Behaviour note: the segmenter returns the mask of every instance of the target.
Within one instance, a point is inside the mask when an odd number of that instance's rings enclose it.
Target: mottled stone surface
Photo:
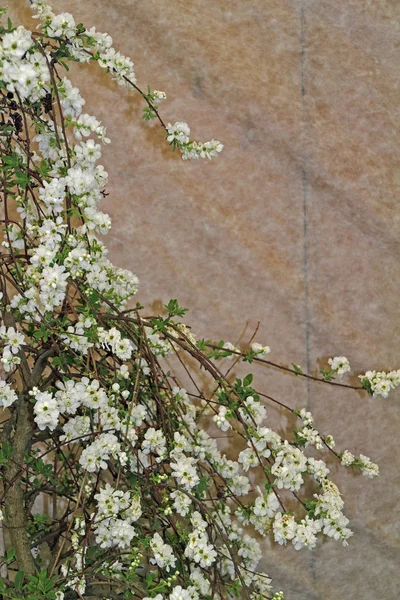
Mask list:
[[[345,354],[355,369],[400,367],[399,318],[399,158],[400,4],[394,0],[230,0],[111,1],[53,0],[54,9],[72,11],[77,20],[111,33],[121,51],[133,57],[139,84],[167,91],[170,100],[162,107],[165,121],[187,120],[195,138],[219,138],[227,147],[218,161],[186,164],[164,146],[161,128],[140,122],[141,102],[136,95],[116,87],[94,66],[82,67],[78,79],[87,100],[86,111],[95,113],[106,123],[113,144],[105,149],[103,161],[110,175],[109,195],[103,205],[113,218],[114,228],[108,240],[111,258],[121,266],[134,269],[142,280],[138,299],[147,306],[176,297],[191,310],[187,319],[200,336],[237,341],[246,326],[245,340],[261,320],[258,340],[272,345],[276,361],[298,363],[315,372],[330,355]],[[339,448],[365,453],[381,465],[381,479],[374,481],[344,473],[332,464],[333,477],[341,484],[355,535],[347,549],[329,541],[312,552],[265,546],[265,566],[289,600],[396,600],[400,589],[399,552],[399,395],[382,401],[318,384],[306,385],[300,380],[257,368],[257,386],[294,406],[310,406],[322,431],[333,433]],[[11,13],[30,25],[25,0],[9,0]],[[272,408],[271,421],[277,424],[279,416]],[[282,416],[281,429],[290,424]]]

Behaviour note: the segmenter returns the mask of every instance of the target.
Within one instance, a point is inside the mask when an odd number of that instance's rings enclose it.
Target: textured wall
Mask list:
[[[399,149],[400,4],[394,0],[190,0],[116,0],[52,0],[56,10],[70,10],[78,20],[109,32],[136,64],[138,83],[166,91],[170,100],[162,107],[166,121],[185,120],[192,126],[193,138],[218,138],[227,146],[220,158],[210,163],[184,163],[163,144],[163,132],[154,124],[140,122],[141,102],[134,94],[113,86],[99,69],[82,66],[79,78],[88,109],[106,122],[113,144],[105,149],[103,161],[110,175],[109,193],[103,207],[112,215],[114,228],[107,241],[112,260],[136,271],[142,281],[138,299],[148,306],[177,297],[182,305],[192,307],[187,319],[200,336],[237,340],[246,326],[247,339],[260,319],[259,341],[270,344],[277,362],[295,362],[315,371],[327,357],[343,352],[356,369],[400,367],[399,318],[399,213],[396,202],[400,192]],[[381,465],[381,478],[373,481],[341,472],[332,464],[333,477],[341,484],[355,535],[346,549],[331,541],[311,552],[265,546],[265,563],[278,588],[284,589],[289,600],[396,600],[400,589],[399,552],[399,395],[381,401],[319,384],[305,385],[303,381],[259,370],[256,385],[295,406],[310,406],[322,431],[333,433],[339,448],[365,453]],[[25,0],[9,0],[12,15],[31,25]],[[278,414],[271,409],[271,422],[277,423]]]

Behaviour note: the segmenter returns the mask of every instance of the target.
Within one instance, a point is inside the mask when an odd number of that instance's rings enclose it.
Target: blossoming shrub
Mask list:
[[[165,131],[166,141],[189,159],[211,158],[223,150],[219,141],[191,142],[189,126],[183,122],[165,125],[157,108],[165,98],[164,91],[141,91],[136,84],[133,63],[113,48],[110,36],[76,23],[69,13],[57,15],[41,0],[31,2],[41,28],[35,33],[9,22],[0,27],[0,152],[4,234],[1,257],[1,361],[4,371],[0,386],[2,417],[0,464],[2,475],[0,504],[6,550],[1,559],[1,598],[68,600],[72,598],[186,600],[241,598],[283,598],[282,592],[273,592],[269,576],[260,570],[260,537],[269,535],[279,544],[292,544],[297,549],[315,547],[319,538],[330,537],[346,546],[352,533],[343,511],[343,501],[324,461],[304,452],[309,446],[334,455],[344,466],[359,468],[368,478],[378,475],[378,467],[365,456],[356,457],[348,450],[336,451],[333,437],[319,432],[306,408],[293,409],[254,388],[252,375],[232,380],[219,361],[225,358],[250,364],[255,361],[340,388],[340,379],[350,368],[346,357],[334,357],[317,377],[303,373],[299,366],[285,367],[269,361],[270,348],[254,341],[242,352],[228,342],[197,339],[181,321],[186,311],[174,299],[165,305],[165,314],[143,318],[141,305],[129,303],[139,287],[136,275],[112,265],[99,235],[108,232],[111,219],[97,208],[107,184],[107,173],[99,163],[102,143],[109,143],[105,128],[96,118],[83,112],[85,101],[65,73],[69,62],[97,62],[121,85],[139,91],[146,103],[143,119],[157,119]],[[297,415],[299,425],[289,441],[268,427],[265,400]],[[368,372],[361,376],[361,386],[347,386],[385,397],[400,382],[400,372]],[[191,386],[181,387],[175,374],[165,369],[165,357],[179,360]],[[192,373],[193,363],[207,375],[211,394],[199,388]],[[218,445],[227,431],[238,440],[229,458]],[[34,510],[38,497],[52,507],[45,511]],[[292,494],[298,508],[289,511],[288,494]],[[304,485],[314,481],[314,491],[307,494]],[[213,437],[213,428],[223,433]]]

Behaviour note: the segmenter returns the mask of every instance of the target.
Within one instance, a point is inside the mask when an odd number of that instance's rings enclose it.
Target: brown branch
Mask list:
[[[29,404],[28,398],[21,394],[17,402],[16,413],[16,423],[11,440],[6,434],[2,442],[12,443],[13,449],[13,460],[9,461],[5,469],[5,476],[8,481],[13,481],[4,498],[5,518],[5,524],[8,528],[12,546],[15,550],[16,559],[19,569],[23,570],[26,576],[35,574],[36,569],[31,550],[31,541],[27,531],[27,516],[25,508],[24,494],[22,489],[20,477],[16,477],[20,469],[19,464],[23,464],[25,453],[29,445],[33,429],[32,424],[32,416]]]

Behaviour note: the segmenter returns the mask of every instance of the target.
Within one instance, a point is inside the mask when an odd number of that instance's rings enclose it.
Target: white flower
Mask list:
[[[64,208],[65,190],[65,178],[53,178],[51,182],[43,181],[43,187],[39,191],[39,196],[43,203],[44,202],[48,210],[48,214],[52,214],[50,213],[53,212],[57,214],[62,212]]]
[[[168,596],[168,600],[199,600],[199,596],[196,591],[195,587],[192,586],[186,589],[185,589],[180,586],[173,587],[172,593]]]
[[[211,584],[198,567],[194,567],[190,574],[190,579],[194,586],[202,596],[206,596],[210,595],[211,589]]]
[[[285,488],[294,491],[298,491],[303,483],[303,479],[302,475],[307,469],[307,459],[301,450],[292,446],[285,440],[285,441],[275,458],[275,462],[271,468],[271,472],[276,478],[275,482],[279,490],[280,489]]]
[[[177,122],[172,125],[169,123],[167,126],[168,137],[167,135],[167,141],[172,144],[175,141],[183,144],[189,142],[190,133],[190,129],[187,123],[183,122]]]
[[[379,474],[379,466],[371,461],[370,458],[362,454],[361,453],[359,458],[362,464],[360,467],[363,473],[363,475],[367,476],[369,478],[373,478],[378,476]]]
[[[346,450],[342,453],[341,458],[341,464],[346,466],[350,466],[354,463],[355,459],[355,457],[350,451]]]
[[[12,405],[18,398],[16,393],[5,380],[0,380],[0,407],[6,408]]]
[[[4,54],[9,60],[20,60],[30,48],[33,43],[31,32],[27,30],[22,26],[18,26],[13,32],[4,34],[2,39],[1,50],[1,54]]]
[[[76,145],[74,149],[76,157],[76,162],[83,166],[90,168],[92,164],[96,162],[101,156],[101,145],[97,144],[91,138],[85,142],[81,142],[80,145]]]
[[[258,496],[255,502],[253,510],[254,515],[261,517],[267,517],[268,519],[273,517],[279,509],[279,502],[277,497],[274,492],[270,492],[270,493]]]
[[[146,431],[142,445],[142,450],[144,454],[150,454],[151,451],[157,455],[156,462],[160,462],[167,455],[166,441],[165,437],[161,429],[150,428]]]
[[[111,456],[117,458],[121,451],[121,447],[116,436],[110,433],[101,433],[97,439],[83,450],[79,460],[82,467],[90,473],[96,472],[100,469],[106,470],[108,466],[107,463]]]
[[[182,155],[182,159],[186,160],[189,159],[196,159],[207,158],[211,161],[211,158],[216,156],[223,150],[224,146],[217,140],[212,140],[208,142],[199,142],[193,141],[184,146],[180,148]]]
[[[195,529],[189,536],[189,541],[185,549],[185,556],[196,563],[202,568],[210,567],[215,561],[217,554],[213,545],[209,543],[207,534],[201,529],[199,530]]]
[[[167,97],[165,92],[156,90],[155,89],[152,93],[154,97],[155,100],[158,104],[166,100]]]
[[[384,372],[368,371],[363,375],[358,376],[365,388],[368,385],[367,389],[372,392],[374,398],[375,397],[382,396],[383,398],[387,398],[390,391],[400,385],[400,370],[395,370],[388,373]]]
[[[267,413],[266,409],[260,402],[255,400],[252,396],[248,396],[244,403],[244,407],[239,409],[239,413],[245,422],[245,423],[253,425],[260,425],[266,417]]]
[[[320,482],[327,477],[330,471],[326,465],[323,460],[317,460],[313,458],[308,458],[307,461],[308,472],[312,474],[316,480],[316,481]]]
[[[318,431],[309,427],[303,427],[303,429],[297,431],[297,436],[304,442],[304,446],[312,445],[319,449],[323,449],[323,443]]]
[[[223,406],[222,405],[219,409],[218,414],[214,415],[213,420],[216,424],[218,428],[225,432],[229,430],[231,426],[229,422],[226,418],[227,408]]]
[[[330,364],[332,371],[333,371],[339,376],[341,376],[345,373],[350,371],[350,366],[349,362],[347,358],[343,356],[340,356],[328,359],[328,363]]]
[[[175,567],[176,559],[173,553],[173,550],[171,546],[163,542],[161,537],[158,533],[154,533],[152,541],[151,539],[150,545],[154,558],[149,559],[152,564],[157,564],[159,567],[164,569],[168,572]]]
[[[122,360],[128,360],[131,358],[134,347],[133,343],[128,338],[122,339],[121,334],[115,327],[110,329],[108,331],[101,327],[99,327],[97,331],[98,334],[99,344],[101,347],[111,349],[116,356]]]
[[[39,297],[46,311],[51,311],[56,307],[61,305],[64,300],[67,286],[67,282],[69,275],[64,266],[56,264],[52,266],[46,266],[43,270],[41,276]]]
[[[254,353],[258,355],[265,356],[266,356],[271,353],[271,348],[268,346],[262,346],[262,344],[255,342],[251,343],[251,348]]]
[[[176,400],[177,400],[184,403],[185,404],[189,404],[190,402],[186,389],[175,386],[175,387],[172,388],[172,393]]]
[[[110,484],[106,483],[105,487],[101,489],[99,493],[94,496],[95,500],[97,501],[98,511],[98,519],[99,521],[106,517],[111,517],[115,516],[120,512],[127,509],[130,504],[130,496],[129,492],[125,492],[112,488]]]
[[[100,522],[95,529],[96,541],[100,546],[102,548],[107,548],[116,547],[122,549],[128,548],[132,540],[136,535],[136,532],[133,526],[125,520],[121,519],[111,519]]]
[[[302,408],[300,411],[299,415],[303,422],[303,425],[306,426],[312,426],[314,419],[310,411],[309,413],[305,408]]]
[[[293,516],[288,514],[283,514],[278,512],[275,517],[273,525],[273,529],[274,537],[275,541],[281,545],[286,545],[287,541],[291,540],[295,537],[296,533],[296,523]]]
[[[178,514],[182,516],[186,516],[189,512],[192,501],[190,497],[182,492],[177,490],[172,492],[170,496],[174,502],[174,507]]]
[[[256,451],[251,447],[240,452],[238,458],[238,462],[242,464],[242,469],[246,472],[251,468],[257,467],[259,464],[259,460]]]
[[[60,381],[55,384],[58,389],[55,395],[60,412],[64,413],[75,414],[81,404],[85,388],[82,383],[71,380],[67,380],[63,382]]]
[[[7,328],[4,326],[0,326],[0,337],[5,343],[5,347],[13,354],[17,354],[19,351],[21,346],[25,343],[25,339],[23,334],[17,331],[12,327]]]
[[[325,436],[325,440],[324,440],[327,446],[331,449],[332,449],[335,447],[336,443],[333,437],[331,437],[333,436],[328,434],[328,435]]]
[[[292,540],[293,545],[296,550],[299,550],[304,547],[311,549],[315,548],[317,540],[316,534],[321,530],[321,524],[319,521],[315,521],[306,516],[301,522],[296,524],[295,530],[295,534]]]
[[[84,376],[80,382],[83,387],[81,399],[82,404],[92,409],[105,408],[108,404],[108,398],[106,393],[104,389],[100,385],[99,380],[90,380]]]
[[[50,392],[37,392],[34,397],[36,402],[34,406],[35,420],[40,430],[44,430],[47,426],[51,431],[55,429],[58,423],[59,413],[58,405],[56,400]]]
[[[81,96],[78,88],[73,86],[71,82],[65,76],[62,81],[57,83],[57,87],[59,91],[61,98],[61,103],[65,114],[72,117],[77,117],[81,114],[85,101]]]
[[[115,80],[121,85],[127,87],[131,87],[130,81],[135,84],[136,80],[133,63],[131,59],[123,55],[111,47],[100,53],[100,56],[98,60],[98,64],[113,74]]]
[[[172,476],[182,485],[189,491],[196,485],[199,483],[200,479],[198,475],[195,467],[196,459],[192,457],[186,457],[182,455],[182,456],[176,459],[176,462],[171,462],[170,466],[172,470]]]
[[[60,436],[60,441],[69,441],[71,440],[80,441],[88,437],[87,434],[89,434],[91,430],[90,419],[88,416],[78,416],[68,420],[63,426],[64,435]]]
[[[59,13],[61,14],[53,15],[51,21],[47,27],[47,32],[50,37],[65,37],[70,38],[74,36],[76,28],[75,22],[73,16],[69,13]]]

